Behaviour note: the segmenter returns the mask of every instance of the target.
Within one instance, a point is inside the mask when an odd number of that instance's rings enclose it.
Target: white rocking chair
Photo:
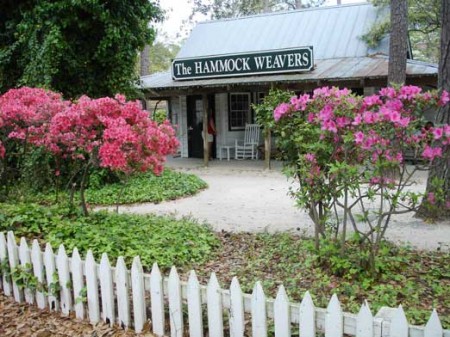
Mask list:
[[[260,133],[260,126],[257,124],[246,124],[245,129],[244,142],[235,140],[235,159],[244,159],[248,158],[253,159],[258,159],[258,149]]]

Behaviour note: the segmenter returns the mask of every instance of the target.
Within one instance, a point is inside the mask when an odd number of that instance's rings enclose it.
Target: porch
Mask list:
[[[231,171],[261,171],[266,170],[264,160],[235,160],[232,155],[229,161],[225,158],[221,160],[218,159],[210,160],[206,168],[202,158],[196,158],[174,157],[171,156],[167,158],[166,167],[174,169],[187,170],[205,169]],[[271,160],[271,170],[280,172],[282,168],[282,161]]]

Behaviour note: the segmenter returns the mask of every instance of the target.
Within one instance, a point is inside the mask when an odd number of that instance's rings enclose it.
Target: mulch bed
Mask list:
[[[47,310],[39,310],[37,307],[25,304],[19,304],[14,301],[13,298],[7,297],[0,293],[0,336],[5,337],[10,337],[14,336],[21,337],[81,337],[105,337],[109,336],[120,337],[140,336],[145,337],[153,337],[154,335],[150,333],[137,334],[133,331],[125,331],[117,327],[111,327],[103,323],[92,326],[88,321],[80,321],[71,316],[67,317],[61,316],[59,313],[51,312]]]

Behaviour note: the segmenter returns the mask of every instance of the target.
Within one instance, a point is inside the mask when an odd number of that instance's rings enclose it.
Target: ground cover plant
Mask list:
[[[190,269],[195,269],[205,285],[212,271],[216,272],[223,288],[228,288],[233,276],[237,276],[244,292],[251,293],[255,281],[261,281],[267,296],[275,297],[278,285],[284,284],[291,301],[299,302],[306,290],[311,292],[316,306],[326,307],[332,294],[337,293],[345,311],[357,313],[363,300],[368,300],[374,314],[383,306],[394,307],[402,303],[411,324],[425,324],[432,309],[436,308],[444,326],[450,329],[450,277],[449,252],[424,252],[383,243],[376,267],[376,275],[361,267],[358,241],[352,240],[347,241],[347,255],[341,258],[339,243],[328,239],[321,242],[322,249],[318,255],[314,248],[314,240],[290,233],[268,234],[213,232],[208,228],[188,219],[178,220],[168,217],[147,216],[94,212],[87,217],[71,213],[62,206],[43,206],[28,203],[19,205],[0,204],[0,231],[14,230],[17,238],[24,236],[30,239],[38,238],[42,243],[50,242],[54,248],[63,243],[69,253],[76,246],[83,256],[89,248],[98,260],[103,252],[107,253],[113,263],[118,256],[123,255],[129,264],[134,256],[139,255],[146,270],[150,271],[152,265],[156,260],[166,273],[173,264],[186,279]]]
[[[103,176],[92,175],[85,193],[86,202],[91,206],[100,205],[108,205],[127,204],[148,202],[157,203],[193,195],[206,188],[208,184],[195,175],[176,171],[169,169],[165,169],[160,175],[156,175],[151,172],[136,174],[130,177],[126,181],[122,181],[117,177],[111,177],[111,181],[106,181]],[[69,192],[63,193],[56,191],[37,192],[29,189],[25,190],[20,188],[14,192],[10,192],[10,200],[25,201],[40,203],[48,203],[63,202],[68,200]],[[75,203],[77,203],[77,195],[74,195]]]
[[[290,233],[269,234],[265,233],[229,233],[223,232],[219,235],[222,243],[220,252],[207,263],[200,264],[195,268],[204,285],[208,281],[211,271],[216,272],[222,287],[229,288],[232,278],[236,275],[244,292],[251,293],[254,283],[259,280],[262,284],[266,295],[275,298],[279,285],[283,284],[291,302],[300,302],[307,289],[311,294],[316,306],[326,308],[333,292],[337,294],[344,310],[356,314],[364,300],[367,300],[374,315],[382,306],[395,307],[402,304],[410,324],[423,325],[427,322],[433,308],[436,308],[444,328],[450,329],[450,277],[449,252],[438,252],[417,251],[406,247],[398,247],[389,243],[383,243],[377,263],[377,274],[373,275],[360,267],[360,254],[357,242],[351,240],[347,242],[347,253],[345,257],[339,257],[340,245],[336,242],[325,240],[321,242],[323,248],[320,254],[315,253],[314,240]]]
[[[87,217],[81,215],[79,211],[59,205],[50,205],[43,206],[31,203],[13,204],[1,203],[0,208],[0,231],[14,231],[17,237],[23,236],[31,240],[37,238],[43,242],[48,242],[55,248],[63,244],[69,253],[76,246],[84,257],[88,249],[92,250],[95,257],[99,260],[102,253],[107,253],[111,261],[115,261],[118,256],[123,256],[129,265],[134,257],[139,255],[144,266],[148,269],[156,262],[164,269],[168,268],[174,265],[188,266],[195,262],[204,262],[212,255],[218,246],[219,241],[209,228],[189,219],[176,220],[172,218],[149,215],[140,215],[120,214],[104,212],[93,212]]]

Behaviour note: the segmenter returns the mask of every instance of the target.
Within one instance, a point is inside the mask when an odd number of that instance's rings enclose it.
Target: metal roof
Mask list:
[[[176,81],[172,79],[170,71],[141,77],[141,87],[158,91],[158,90],[183,89],[199,87],[221,87],[229,85],[252,85],[272,83],[306,82],[321,81],[338,81],[368,79],[386,78],[388,73],[388,58],[383,55],[375,55],[368,57],[340,58],[319,60],[315,60],[315,70],[308,72],[289,74],[252,76],[247,76],[228,78]],[[438,66],[434,64],[430,64],[418,61],[407,60],[407,76],[411,77],[430,76],[437,77]]]
[[[319,7],[294,11],[280,12],[198,23],[193,30],[177,55],[176,59],[260,51],[308,46],[313,46],[315,59],[341,58],[348,57],[361,57],[376,53],[388,54],[388,45],[385,40],[376,50],[370,50],[361,38],[380,16],[379,10],[369,3],[359,3],[350,5]]]

